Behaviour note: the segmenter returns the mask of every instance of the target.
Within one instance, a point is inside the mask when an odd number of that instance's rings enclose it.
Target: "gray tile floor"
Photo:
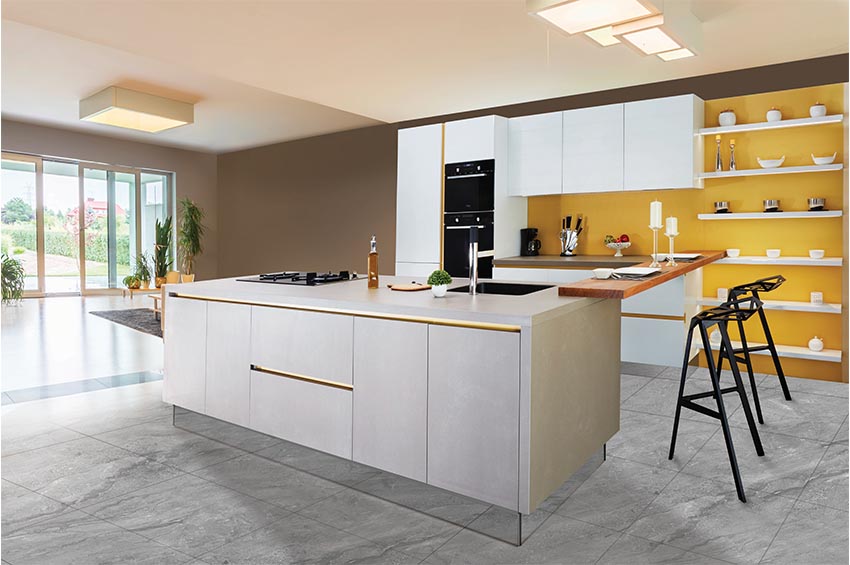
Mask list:
[[[198,564],[343,563],[576,563],[624,564],[645,563],[759,563],[824,564],[848,562],[848,422],[847,385],[792,380],[793,401],[786,404],[771,377],[759,377],[766,422],[760,429],[767,455],[756,457],[736,402],[727,395],[748,503],[737,501],[718,423],[695,413],[682,422],[675,460],[666,460],[672,422],[671,375],[662,368],[642,368],[622,377],[621,430],[608,445],[608,460],[597,468],[590,467],[561,488],[526,520],[526,530],[537,528],[521,547],[514,547],[468,529],[385,501],[423,498],[418,483],[355,466],[329,465],[297,446],[189,413],[177,429],[171,425],[171,409],[160,401],[161,381],[2,406],[2,559],[9,563],[194,563]],[[499,513],[487,506],[452,497],[430,497],[430,512],[458,523],[499,525]],[[695,387],[706,376],[698,371],[689,378]],[[345,478],[356,490],[335,482]],[[296,462],[311,473],[291,468]]]

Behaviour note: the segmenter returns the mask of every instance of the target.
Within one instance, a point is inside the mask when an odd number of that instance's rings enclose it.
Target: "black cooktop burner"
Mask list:
[[[356,274],[351,274],[347,271],[321,273],[313,272],[294,272],[282,271],[284,272],[261,274],[255,277],[237,279],[238,281],[247,282],[256,282],[278,284],[286,284],[308,286],[313,286],[331,283],[351,280],[357,278]]]

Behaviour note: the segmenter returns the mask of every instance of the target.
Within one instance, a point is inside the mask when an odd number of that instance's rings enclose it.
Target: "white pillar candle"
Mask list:
[[[656,200],[650,204],[650,223],[649,227],[652,229],[660,229],[663,227],[662,218],[662,203]]]
[[[666,231],[667,235],[675,236],[678,235],[677,221],[677,217],[668,217],[666,220]]]

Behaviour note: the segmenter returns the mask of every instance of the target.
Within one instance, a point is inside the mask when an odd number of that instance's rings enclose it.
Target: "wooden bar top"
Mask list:
[[[564,285],[559,285],[559,296],[572,297],[582,297],[624,299],[657,286],[675,278],[719,260],[725,257],[725,251],[689,251],[680,253],[699,253],[701,257],[691,262],[678,262],[675,267],[667,267],[666,262],[662,262],[661,273],[643,280],[625,280],[612,278],[601,280],[591,278]],[[649,267],[650,261],[633,266],[638,267]]]

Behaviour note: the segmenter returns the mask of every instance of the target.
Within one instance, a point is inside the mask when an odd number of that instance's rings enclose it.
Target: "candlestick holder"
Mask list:
[[[657,260],[658,256],[658,231],[661,229],[658,227],[649,226],[653,233],[653,246],[652,261],[649,266],[652,267],[661,267],[661,263]]]
[[[667,267],[673,267],[677,265],[677,264],[674,258],[674,238],[679,234],[677,233],[669,234],[671,233],[664,233],[669,239],[669,254],[667,262]]]

